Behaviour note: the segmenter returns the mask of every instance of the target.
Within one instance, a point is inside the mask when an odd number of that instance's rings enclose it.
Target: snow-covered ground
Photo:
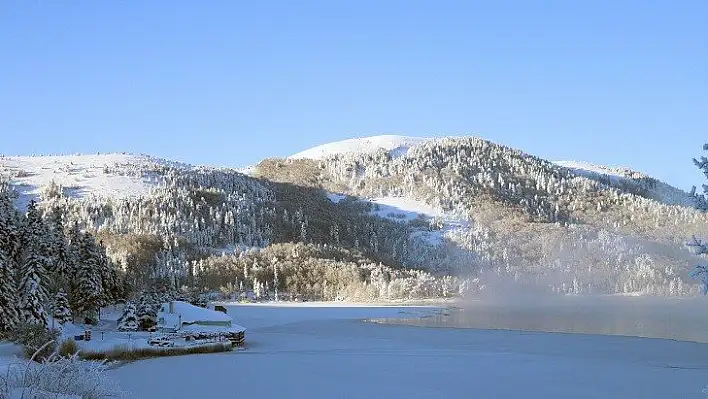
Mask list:
[[[107,372],[136,398],[258,397],[359,398],[431,398],[454,397],[496,398],[701,398],[708,367],[708,345],[678,341],[574,334],[540,333],[379,325],[360,321],[366,318],[429,316],[439,311],[431,307],[369,306],[309,306],[234,305],[228,308],[237,323],[248,326],[247,349],[227,353],[154,359],[129,364]]]
[[[345,154],[358,153],[362,154],[373,153],[381,149],[389,151],[393,157],[397,157],[404,156],[410,147],[433,139],[427,138],[423,138],[392,135],[381,135],[369,137],[352,139],[329,143],[312,148],[293,155],[288,158],[296,159],[301,158],[320,159],[337,154]]]
[[[390,218],[409,221],[422,217],[425,218],[440,218],[444,217],[444,213],[440,210],[433,207],[423,202],[405,197],[384,197],[371,199],[370,202],[375,205],[373,213],[380,217]]]
[[[431,206],[422,201],[404,197],[392,197],[382,197],[369,200],[374,206],[373,213],[377,216],[396,220],[409,221],[416,219],[422,219],[428,221],[435,219],[442,222],[442,227],[438,230],[428,231],[422,230],[414,232],[413,235],[423,239],[433,245],[440,245],[444,240],[445,235],[449,232],[470,226],[470,222]]]
[[[429,205],[422,201],[406,197],[387,196],[378,198],[366,199],[360,199],[372,204],[372,214],[382,218],[408,222],[417,219],[429,222],[434,219],[442,223],[442,227],[438,230],[427,231],[423,230],[416,231],[413,234],[424,239],[434,245],[438,245],[442,243],[446,234],[451,231],[470,226],[470,222],[454,215],[447,213],[442,210]],[[327,193],[328,200],[336,204],[349,196],[337,193]]]
[[[141,172],[151,170],[157,165],[183,165],[144,155],[120,154],[96,154],[90,155],[28,156],[0,156],[0,175],[12,177],[10,181],[19,193],[18,206],[25,207],[29,200],[40,196],[42,189],[52,182],[63,187],[65,195],[78,198],[89,196],[123,198],[147,195],[151,189],[162,182],[159,176]]]

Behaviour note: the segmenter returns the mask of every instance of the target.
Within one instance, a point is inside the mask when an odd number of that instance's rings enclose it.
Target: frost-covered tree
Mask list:
[[[141,297],[139,304],[137,308],[136,315],[138,320],[139,328],[142,330],[148,330],[156,325],[157,317],[157,308],[159,308],[159,303],[156,298],[152,295],[146,294]]]
[[[697,193],[696,186],[693,187],[691,192],[692,196],[696,199],[698,208],[703,210],[708,211],[708,185],[704,184],[702,185],[703,193]],[[702,156],[698,159],[694,158],[693,161],[696,166],[702,171],[708,179],[708,159],[706,156]],[[704,144],[703,149],[708,152],[708,144]]]
[[[139,327],[139,323],[135,304],[133,302],[129,302],[125,305],[122,316],[118,319],[118,327],[117,327],[119,331],[137,331]]]
[[[20,277],[18,291],[20,306],[20,318],[24,323],[48,325],[48,315],[45,307],[49,301],[46,287],[49,277],[47,271],[48,259],[46,255],[48,246],[45,226],[34,202],[30,202],[28,209],[26,225],[22,236],[23,240],[23,262],[20,268]]]
[[[708,264],[704,261],[694,266],[694,267],[690,274],[694,279],[701,280],[703,294],[708,294]],[[697,255],[704,257],[708,256],[708,244],[694,236],[687,246]],[[708,185],[703,184],[703,194],[698,194],[697,195],[695,185],[692,190],[692,195],[696,198],[698,207],[708,212],[708,204],[706,201],[708,194]],[[705,175],[708,179],[708,159],[704,156],[699,159],[693,159],[694,163]],[[708,150],[708,143],[703,148],[704,150]]]
[[[73,260],[69,248],[64,226],[64,215],[61,209],[53,208],[49,215],[48,222],[50,229],[49,240],[50,238],[49,246],[50,245],[49,251],[51,255],[49,270],[53,276],[53,286],[55,291],[68,290],[69,280],[74,269]]]
[[[15,242],[19,237],[15,223],[14,216],[15,212],[10,199],[5,190],[0,190],[0,331],[6,331],[11,328],[19,322],[19,316],[18,311],[19,299],[17,293],[16,281],[17,271],[15,260],[11,255],[13,249],[20,246]]]
[[[92,323],[96,321],[100,307],[104,303],[102,299],[103,291],[102,292],[100,255],[97,251],[94,237],[87,233],[80,233],[78,239],[78,247],[76,253],[76,269],[72,281],[72,291],[71,296],[72,310],[75,316],[79,316],[84,318],[84,320]]]
[[[67,295],[62,291],[60,291],[55,294],[54,301],[52,308],[52,315],[55,320],[61,325],[72,322],[72,316]]]
[[[15,276],[16,272],[8,256],[2,247],[0,247],[0,331],[7,331],[19,322],[19,318],[18,309],[17,309],[19,301],[15,283]],[[0,234],[0,241],[3,238]]]

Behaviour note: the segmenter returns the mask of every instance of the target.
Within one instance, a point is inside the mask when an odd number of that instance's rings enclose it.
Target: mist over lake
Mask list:
[[[525,331],[614,335],[668,339],[708,343],[708,298],[683,298],[604,296],[547,296],[535,299],[529,298],[509,300],[482,298],[468,300],[435,315],[421,317],[377,319],[371,321],[390,324],[401,324],[428,327],[517,330]]]

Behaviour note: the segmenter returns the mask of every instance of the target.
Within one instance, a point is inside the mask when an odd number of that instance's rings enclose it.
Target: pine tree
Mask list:
[[[20,246],[14,242],[19,236],[16,231],[14,220],[14,209],[12,205],[11,200],[4,190],[0,190],[0,331],[7,331],[19,322],[19,316],[18,309],[19,299],[17,293],[16,281],[17,271],[16,265],[11,253],[12,249]]]
[[[54,300],[53,309],[53,318],[61,325],[72,322],[72,316],[71,311],[69,307],[69,303],[68,298],[65,292],[59,291],[55,296]]]
[[[15,284],[15,272],[9,257],[5,252],[4,248],[0,245],[0,331],[7,331],[19,322],[19,316],[17,308],[19,301]],[[4,238],[0,231],[0,241]]]
[[[73,280],[73,286],[71,300],[73,315],[83,317],[87,322],[92,323],[96,322],[98,310],[100,309],[102,297],[102,287],[100,279],[100,257],[95,248],[95,241],[91,235],[86,233],[80,233],[79,238],[76,270]]]
[[[67,239],[65,235],[63,219],[64,215],[62,209],[58,208],[54,208],[51,213],[51,217],[49,222],[51,229],[51,235],[50,250],[52,257],[49,271],[53,274],[54,280],[54,285],[58,291],[68,289],[68,284],[73,268],[72,260]]]
[[[690,274],[692,278],[697,279],[701,281],[703,294],[708,294],[708,264],[703,262],[696,265]],[[697,255],[705,257],[708,257],[708,243],[694,237],[693,237],[691,242],[687,243],[687,246]],[[703,185],[704,194],[696,194],[696,190],[694,186],[692,193],[697,201],[697,206],[703,210],[708,211],[708,203],[706,200],[708,196],[708,185]],[[694,163],[708,178],[708,159],[704,156],[699,159],[701,160],[693,159]],[[704,150],[708,150],[708,143],[703,148]]]
[[[156,325],[157,313],[155,307],[154,300],[151,295],[142,295],[139,305],[136,312],[139,325],[141,330],[148,330]]]
[[[697,207],[702,210],[708,211],[708,185],[702,185],[703,190],[703,194],[697,194],[695,185],[691,192],[692,196],[696,199]],[[702,171],[708,179],[708,157],[703,156],[698,159],[693,159],[694,164]],[[703,150],[708,151],[708,144],[703,145]]]
[[[28,206],[27,221],[22,237],[24,256],[23,263],[20,269],[20,280],[18,290],[20,302],[20,318],[23,322],[48,326],[48,317],[45,306],[48,302],[46,286],[48,282],[48,277],[46,269],[47,263],[46,251],[47,247],[45,227],[33,200]]]
[[[113,262],[108,257],[102,243],[97,243],[94,237],[90,235],[88,242],[88,255],[94,259],[96,266],[96,271],[101,286],[99,302],[99,306],[106,306],[115,302],[118,298],[119,285],[117,271]]]
[[[138,318],[136,308],[134,303],[130,302],[126,304],[122,315],[118,321],[118,325],[117,329],[120,331],[138,331],[139,325]]]

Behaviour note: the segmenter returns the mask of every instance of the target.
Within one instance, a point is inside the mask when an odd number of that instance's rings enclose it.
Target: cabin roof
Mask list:
[[[182,322],[187,323],[194,323],[200,321],[223,322],[232,322],[231,317],[221,312],[192,305],[186,302],[180,301],[173,301],[174,311],[174,315],[182,315]],[[169,303],[167,305],[169,309]]]

